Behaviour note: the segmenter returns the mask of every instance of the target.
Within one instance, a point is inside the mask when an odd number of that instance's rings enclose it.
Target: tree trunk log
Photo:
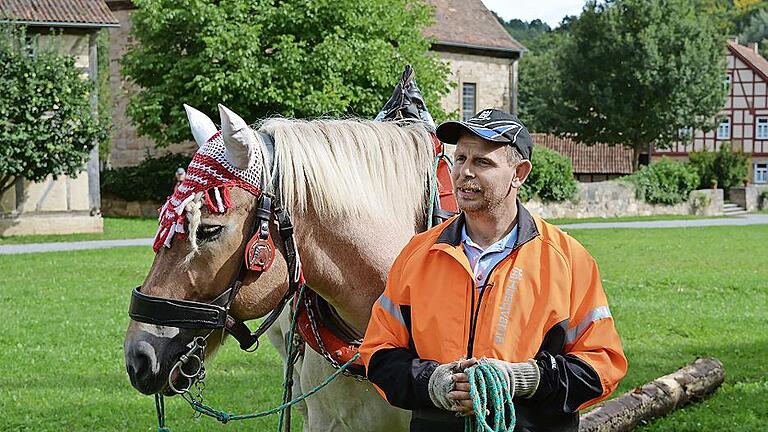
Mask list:
[[[611,432],[630,431],[641,421],[663,416],[689,403],[703,399],[715,391],[724,381],[725,373],[722,363],[715,358],[701,358],[672,374],[661,377],[651,382],[606,402],[581,416],[579,432]]]

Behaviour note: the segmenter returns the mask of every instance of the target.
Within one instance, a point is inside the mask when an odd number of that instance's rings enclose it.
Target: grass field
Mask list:
[[[571,230],[571,234],[583,242],[596,257],[630,363],[629,373],[618,391],[623,392],[679,368],[700,356],[714,356],[725,364],[727,381],[713,398],[640,428],[644,431],[762,431],[768,423],[768,271],[764,250],[768,242],[768,226],[638,230]],[[142,280],[153,258],[150,248],[119,249],[10,256],[0,256],[0,306],[4,312],[0,346],[0,431],[156,431],[153,400],[132,390],[124,370],[122,344],[130,289]],[[273,349],[266,343],[254,354],[243,353],[230,342],[210,367],[206,396],[209,403],[238,412],[259,410],[275,405],[279,400],[280,361]],[[167,402],[168,422],[173,431],[251,431],[274,430],[275,418],[246,423],[220,426],[210,419],[194,420],[186,404],[176,398]]]
[[[139,238],[146,238],[153,237],[157,229],[158,223],[156,218],[116,218],[104,217],[104,232],[101,234],[80,234],[58,235],[39,235],[0,237],[0,245],[54,242],[66,242],[92,240],[105,240]]]
[[[712,219],[725,218],[728,216],[710,216],[688,215],[654,215],[650,216],[630,216],[606,218],[597,217],[583,218],[559,218],[545,219],[550,223],[558,225],[570,224],[601,222],[624,222],[647,221],[689,220],[704,219]]]

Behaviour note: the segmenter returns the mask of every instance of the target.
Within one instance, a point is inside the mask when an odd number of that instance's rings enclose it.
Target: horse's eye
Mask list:
[[[202,242],[215,240],[221,233],[224,227],[221,225],[201,225],[197,231],[197,239]]]

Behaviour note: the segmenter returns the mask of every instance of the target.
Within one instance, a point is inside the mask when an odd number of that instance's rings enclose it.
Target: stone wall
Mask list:
[[[510,88],[512,73],[512,60],[505,58],[496,58],[467,54],[444,52],[435,52],[441,59],[447,62],[451,70],[450,81],[457,84],[442,100],[442,106],[446,113],[461,112],[462,92],[462,83],[476,83],[476,96],[477,110],[488,108],[496,108],[511,112]]]
[[[131,95],[137,87],[121,76],[119,61],[133,42],[129,34],[132,26],[130,15],[134,11],[122,9],[112,12],[120,23],[120,27],[110,29],[110,85],[112,96],[112,116],[113,126],[111,140],[111,149],[107,166],[114,167],[135,166],[145,159],[147,155],[152,156],[169,153],[179,153],[192,154],[198,147],[191,141],[173,145],[161,150],[155,149],[155,142],[150,138],[139,136],[127,113],[128,102]],[[180,105],[185,101],[179,101]]]
[[[745,187],[733,188],[729,189],[730,201],[740,206],[750,212],[757,211],[760,207],[760,200],[761,194],[764,190],[768,190],[768,186],[761,186],[749,185]]]
[[[102,198],[102,213],[104,216],[121,217],[137,217],[158,218],[158,210],[163,204],[150,201],[127,201],[118,197],[110,195],[104,195]]]
[[[655,205],[637,199],[634,186],[618,181],[607,181],[592,183],[579,183],[577,194],[573,200],[559,203],[544,203],[536,199],[527,202],[526,206],[531,212],[546,218],[574,218],[639,216],[662,215],[680,215],[695,214],[713,216],[723,214],[723,189],[692,191],[688,202],[675,205]]]

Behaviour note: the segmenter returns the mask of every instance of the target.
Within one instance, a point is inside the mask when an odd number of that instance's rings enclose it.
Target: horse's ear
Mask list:
[[[212,120],[206,115],[200,111],[188,105],[184,104],[184,108],[186,112],[190,126],[192,134],[199,147],[201,147],[218,131]]]
[[[229,162],[236,167],[242,169],[247,169],[254,158],[254,154],[258,148],[258,143],[257,138],[254,132],[246,123],[242,118],[224,106],[219,103],[219,107],[222,129],[222,136],[226,149],[226,157]]]

